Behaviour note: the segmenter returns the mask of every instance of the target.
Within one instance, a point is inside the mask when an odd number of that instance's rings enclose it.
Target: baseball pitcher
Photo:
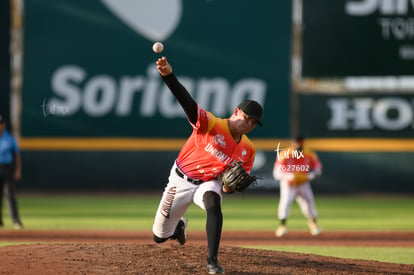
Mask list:
[[[221,209],[222,191],[230,193],[238,190],[229,185],[222,184],[221,179],[224,172],[231,168],[243,169],[242,178],[235,181],[240,182],[246,179],[252,168],[255,156],[255,149],[253,144],[246,136],[257,124],[261,125],[263,110],[258,102],[250,100],[242,101],[229,118],[225,119],[219,118],[199,106],[184,87],[179,82],[166,58],[162,57],[157,60],[157,68],[164,81],[182,107],[193,130],[191,135],[185,143],[171,169],[169,177],[154,220],[153,229],[154,241],[158,243],[164,242],[169,239],[177,240],[180,244],[184,244],[187,238],[186,231],[187,221],[183,216],[192,202],[207,212],[206,227],[208,249],[207,264],[207,269],[210,274],[223,273],[224,271],[217,259],[222,229],[223,218]]]

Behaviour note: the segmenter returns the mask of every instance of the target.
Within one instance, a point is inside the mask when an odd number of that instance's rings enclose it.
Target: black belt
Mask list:
[[[175,170],[177,175],[184,179],[187,179],[187,181],[196,185],[199,185],[203,183],[203,181],[199,179],[193,179],[189,177],[187,177],[177,166]]]

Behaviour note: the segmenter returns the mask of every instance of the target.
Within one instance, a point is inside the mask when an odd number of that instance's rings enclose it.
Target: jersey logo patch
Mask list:
[[[214,136],[214,142],[216,146],[218,144],[220,147],[225,148],[226,146],[226,144],[224,136],[222,134],[218,134]]]
[[[247,154],[247,150],[244,148],[243,147],[241,154],[242,155],[238,157],[238,160],[242,162],[246,162],[245,157],[246,159]]]

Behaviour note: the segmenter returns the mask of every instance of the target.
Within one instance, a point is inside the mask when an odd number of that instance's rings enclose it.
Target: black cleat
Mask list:
[[[221,267],[216,257],[211,259],[207,258],[207,269],[209,274],[220,274],[224,273],[224,269]]]
[[[176,240],[179,244],[184,245],[187,239],[186,227],[187,225],[187,219],[183,218],[181,218],[179,222],[177,224],[174,234],[171,238],[171,239]]]

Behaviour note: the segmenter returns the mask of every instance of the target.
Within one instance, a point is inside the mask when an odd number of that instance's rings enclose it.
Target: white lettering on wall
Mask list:
[[[378,11],[382,15],[404,15],[408,14],[409,9],[414,7],[414,0],[355,0],[347,1],[345,7],[346,13],[353,16],[366,16],[374,13]]]
[[[328,128],[335,130],[358,129],[372,129],[372,124],[369,115],[370,110],[372,107],[372,99],[366,98],[368,99],[362,99],[357,100],[341,99],[332,99],[328,100],[328,106],[331,111],[331,118],[328,122]]]
[[[127,76],[121,76],[119,80],[109,75],[97,75],[89,76],[82,67],[74,65],[68,65],[58,68],[52,76],[51,87],[54,94],[46,104],[61,106],[70,110],[70,116],[80,111],[92,117],[102,117],[112,112],[121,117],[129,116],[135,113],[145,117],[152,117],[158,114],[166,118],[184,117],[185,115],[181,107],[162,80],[155,66],[151,64],[147,70],[147,75]],[[226,78],[206,78],[194,79],[187,77],[178,77],[182,83],[200,106],[214,113],[218,116],[224,116],[231,113],[242,100],[249,98],[257,101],[263,104],[265,99],[267,86],[264,80],[256,78],[247,78],[238,80],[232,85]]]
[[[331,117],[327,124],[328,129],[333,130],[369,130],[375,127],[383,130],[396,131],[405,129],[410,127],[413,128],[414,116],[414,103],[402,98],[391,97],[374,100],[373,98],[357,98],[353,99],[343,98],[328,99],[327,105],[331,112]],[[393,111],[393,115],[389,114]]]
[[[56,95],[64,99],[59,99],[55,97],[50,99],[48,103],[51,105],[55,105],[62,106],[68,109],[73,113],[75,113],[81,108],[82,100],[81,93],[77,85],[79,85],[83,81],[86,76],[86,72],[81,68],[73,66],[67,66],[62,68],[57,72],[53,75],[51,86]]]
[[[377,20],[383,40],[393,39],[400,40],[410,40],[414,38],[414,19],[406,16],[414,9],[414,0],[363,0],[357,1],[351,0],[353,1],[347,1],[345,5],[345,12],[351,16],[370,16],[376,13],[380,14],[379,15]],[[402,59],[412,59],[404,52],[399,54]]]
[[[91,116],[97,117],[107,113],[112,109],[114,100],[116,95],[115,92],[116,84],[112,78],[108,76],[97,76],[90,81],[86,83],[84,90],[83,99],[84,107],[84,111]]]

